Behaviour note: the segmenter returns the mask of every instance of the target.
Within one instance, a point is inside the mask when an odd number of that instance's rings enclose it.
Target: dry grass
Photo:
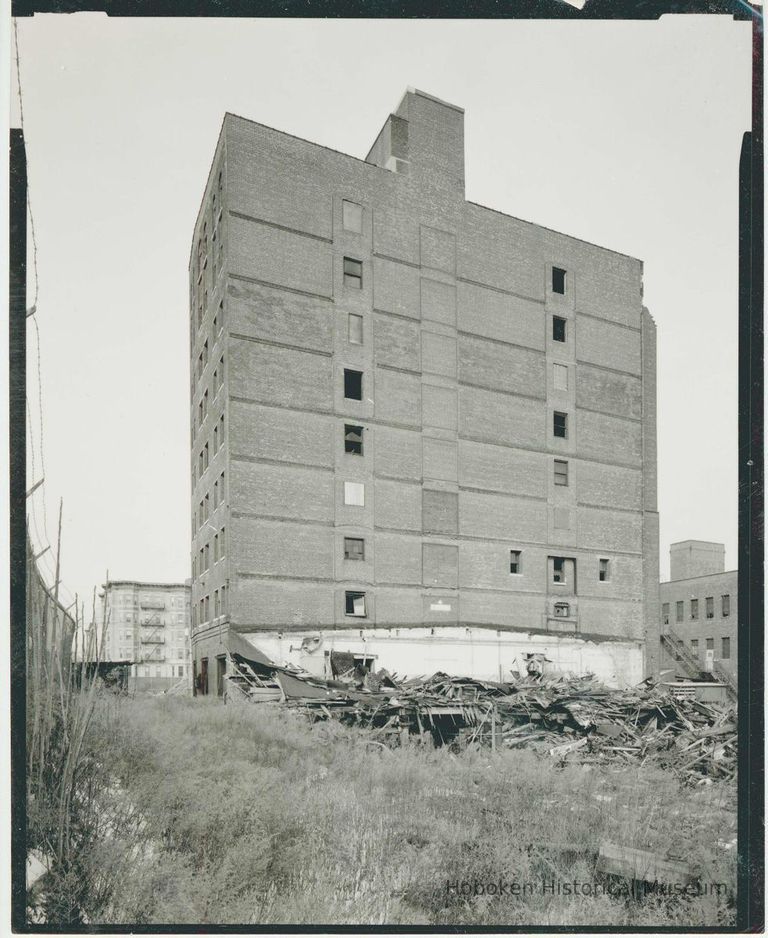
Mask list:
[[[144,816],[141,857],[129,834],[117,833],[92,854],[94,868],[113,871],[118,886],[97,920],[114,923],[395,924],[502,926],[506,925],[721,926],[733,923],[733,895],[634,899],[624,897],[542,894],[542,881],[594,883],[594,851],[603,840],[665,853],[671,847],[695,866],[704,881],[735,885],[734,853],[716,845],[735,836],[735,789],[723,784],[682,792],[673,777],[653,769],[606,770],[570,765],[559,768],[530,752],[469,751],[460,755],[411,747],[391,751],[365,744],[366,735],[335,724],[308,725],[302,718],[275,705],[221,705],[218,701],[137,697],[102,715],[94,727],[101,758],[117,776],[125,796]],[[533,883],[532,894],[464,897],[448,891],[448,882],[493,883]]]

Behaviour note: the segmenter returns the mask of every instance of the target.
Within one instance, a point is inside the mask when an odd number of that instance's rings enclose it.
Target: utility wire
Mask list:
[[[56,550],[56,545],[52,545],[47,526],[47,513],[45,488],[44,433],[44,417],[43,404],[40,330],[36,316],[39,294],[38,249],[29,183],[28,181],[26,196],[30,232],[32,244],[32,254],[34,278],[34,292],[32,305],[27,311],[27,318],[33,318],[36,338],[36,372],[40,438],[38,452],[42,482],[39,492],[42,503],[42,523],[44,539],[41,535],[35,508],[36,491],[30,497],[30,508],[32,523],[37,539],[36,552],[40,552],[45,547],[50,547],[50,551],[40,555],[36,561],[38,568],[44,570],[54,590],[56,589],[56,571],[51,552]],[[25,130],[23,99],[17,19],[13,17],[16,73],[20,124],[26,147],[28,151]],[[27,393],[27,410],[32,471],[32,481],[35,482],[35,452],[31,410]],[[64,598],[67,605],[74,603],[74,597],[65,584],[59,583],[59,596]]]
[[[29,186],[27,186],[27,204],[30,220],[30,230],[33,248],[34,290],[34,300],[31,308],[33,316],[37,306],[38,291],[37,245]],[[18,95],[21,129],[24,134],[24,118],[22,88],[20,69],[19,46],[17,24],[17,18],[13,17],[15,48],[15,59]]]

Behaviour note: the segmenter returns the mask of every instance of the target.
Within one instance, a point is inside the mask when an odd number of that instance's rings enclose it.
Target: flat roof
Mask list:
[[[571,240],[594,247],[612,254],[635,261],[642,267],[644,263],[641,259],[616,250],[541,224],[474,202],[465,198],[465,203],[527,225],[533,226]],[[265,129],[281,135],[347,158],[363,164],[377,171],[389,173],[394,176],[399,175],[368,161],[367,158],[361,158],[262,123],[227,110],[224,117],[231,117]],[[443,105],[464,113],[463,109],[426,93],[408,88],[410,92],[435,101]],[[368,152],[368,156],[381,133],[380,129]],[[390,115],[385,119],[382,129],[385,125]],[[196,225],[200,215],[198,210]]]
[[[139,581],[121,580],[112,580],[102,585],[102,588],[121,587],[131,587],[161,589],[191,589],[191,585],[184,583],[166,583]]]
[[[670,543],[670,547],[683,545],[684,544],[694,544],[703,545],[721,548],[726,548],[723,542],[713,542],[695,539],[687,539],[679,542],[674,542]]]
[[[675,580],[661,581],[660,586],[694,581],[716,576],[722,576],[730,574],[737,574],[739,569],[732,569],[734,570],[723,571],[715,573],[703,574],[692,577],[682,578]]]

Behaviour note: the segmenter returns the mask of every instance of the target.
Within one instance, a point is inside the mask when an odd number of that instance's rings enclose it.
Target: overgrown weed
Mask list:
[[[544,925],[685,926],[732,924],[735,851],[716,846],[735,835],[735,791],[732,785],[717,784],[683,792],[673,775],[651,767],[609,768],[571,764],[560,766],[529,751],[471,749],[461,754],[412,746],[393,750],[367,745],[370,734],[333,723],[309,725],[303,717],[277,705],[223,706],[216,700],[149,697],[122,701],[120,720],[97,718],[92,732],[106,734],[98,748],[125,795],[144,815],[142,862],[129,864],[100,921],[114,923],[245,924]],[[689,898],[647,897],[641,901],[607,895],[558,895],[542,890],[543,881],[595,883],[594,857],[603,841],[664,853],[671,848],[689,861],[706,882],[726,882],[732,895]],[[450,883],[531,883],[535,891],[522,895],[461,895]],[[104,850],[120,850],[119,834]]]

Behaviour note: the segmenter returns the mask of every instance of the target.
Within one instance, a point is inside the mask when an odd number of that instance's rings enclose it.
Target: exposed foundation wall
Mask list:
[[[384,668],[401,676],[427,675],[437,671],[492,680],[510,680],[512,670],[524,671],[526,653],[543,654],[549,661],[545,669],[556,673],[593,674],[608,686],[621,687],[638,683],[644,678],[642,642],[591,642],[572,637],[460,627],[448,628],[425,628],[370,630],[298,631],[286,633],[266,632],[244,636],[277,664],[295,664],[318,676],[326,676],[326,651],[343,651],[375,658],[374,669]],[[207,655],[209,675],[215,674],[215,658],[225,653],[225,646],[216,639],[206,643],[201,641],[195,653],[198,658]],[[215,683],[211,677],[210,692],[215,694]]]

